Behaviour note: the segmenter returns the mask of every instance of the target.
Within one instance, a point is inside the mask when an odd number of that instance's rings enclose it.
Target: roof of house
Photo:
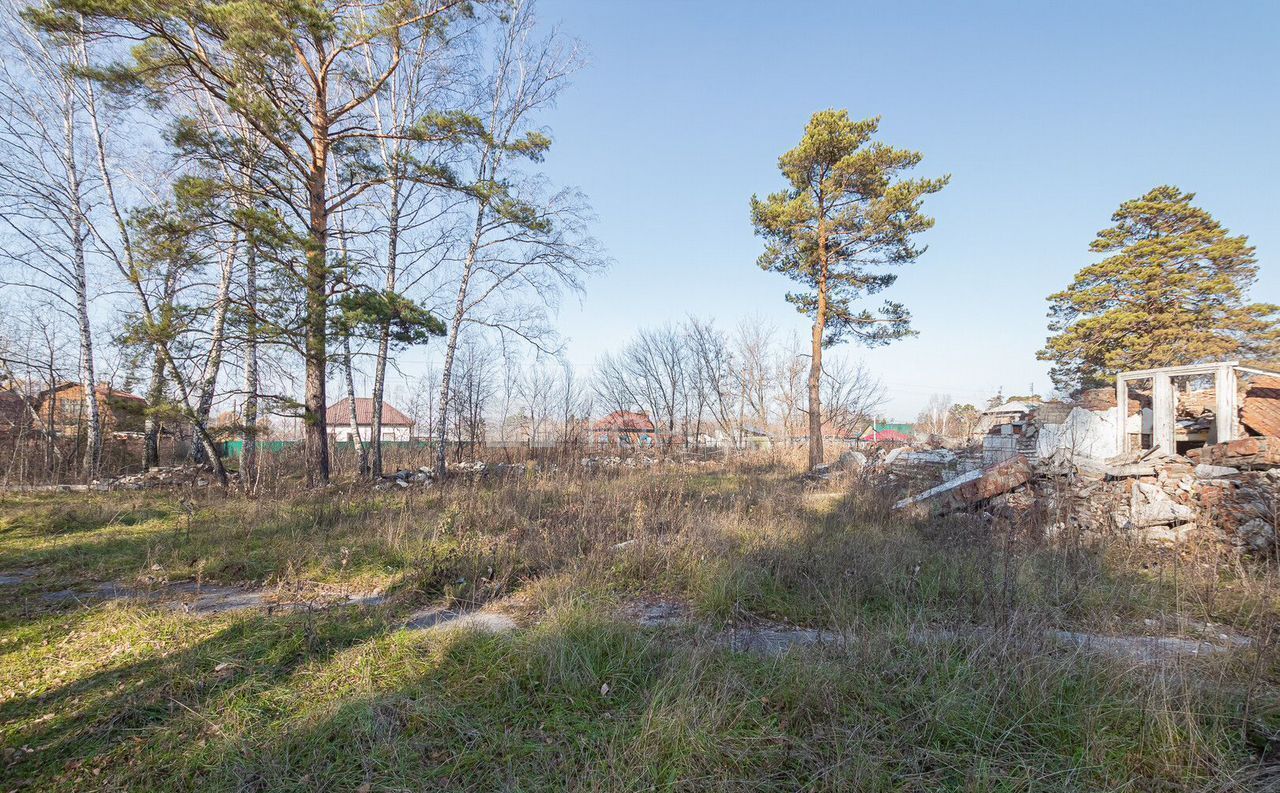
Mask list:
[[[350,424],[350,415],[349,398],[344,398],[326,408],[326,424],[337,426]],[[382,405],[382,423],[383,427],[404,426],[413,426],[414,422],[403,413],[383,400]],[[370,398],[355,397],[356,419],[357,425],[366,426],[372,425],[374,400]]]
[[[95,394],[101,399],[106,399],[131,402],[145,405],[147,399],[123,390],[117,389],[103,382],[95,387]],[[51,392],[59,392],[71,388],[78,388],[81,384],[76,381],[64,381],[59,383],[51,389],[46,389],[37,394],[36,399],[41,401]]]
[[[867,438],[877,432],[889,430],[905,435],[912,435],[915,429],[914,425],[909,423],[874,423],[867,427],[862,437]]]
[[[1016,401],[1010,401],[998,406],[984,410],[982,414],[1017,414],[1030,412],[1033,406],[1024,402]]]
[[[655,428],[653,423],[645,413],[628,411],[614,411],[592,425],[592,431],[619,432],[653,432]]]
[[[907,443],[912,441],[912,437],[892,429],[882,429],[863,434],[862,439],[873,442],[884,442]]]

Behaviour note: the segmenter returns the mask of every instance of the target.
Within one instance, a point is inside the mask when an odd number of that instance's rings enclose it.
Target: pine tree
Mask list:
[[[408,52],[443,44],[442,34],[452,19],[470,14],[473,3],[462,0],[340,2],[336,0],[153,0],[48,0],[27,10],[27,16],[49,33],[137,41],[130,61],[104,68],[81,69],[118,88],[146,89],[152,101],[177,100],[208,109],[228,120],[211,130],[187,128],[184,146],[236,156],[255,147],[233,132],[240,127],[264,146],[279,166],[267,171],[246,171],[255,177],[254,192],[268,197],[299,222],[295,255],[277,262],[293,281],[299,317],[294,333],[305,367],[302,413],[306,435],[307,479],[313,485],[329,481],[329,459],[325,415],[331,297],[340,286],[339,271],[330,261],[333,215],[389,177],[371,158],[378,141],[391,138],[419,142],[446,142],[483,134],[474,118],[462,112],[440,113],[433,110],[395,130],[380,130],[372,115],[372,100],[397,73]],[[425,163],[420,178],[449,186],[448,170]]]
[[[813,320],[812,353],[808,383],[809,455],[811,467],[822,463],[821,375],[823,349],[851,336],[869,346],[879,346],[911,334],[909,312],[901,303],[887,301],[876,311],[854,308],[857,299],[883,291],[898,278],[882,268],[914,262],[926,249],[913,245],[913,236],[933,226],[933,219],[920,212],[923,196],[940,191],[950,179],[906,179],[901,176],[919,163],[922,155],[871,140],[878,128],[879,118],[851,121],[846,110],[825,110],[812,115],[800,144],[780,157],[778,166],[790,185],[787,189],[750,202],[755,231],[768,242],[758,262],[763,269],[786,274],[812,291],[788,294],[786,299]]]
[[[1082,269],[1068,288],[1049,297],[1050,338],[1037,357],[1055,363],[1051,373],[1056,386],[1064,390],[1095,387],[1112,382],[1114,372],[1193,363],[1236,357],[1265,357],[1280,350],[1279,305],[1246,302],[1247,291],[1258,276],[1255,250],[1244,235],[1232,236],[1206,211],[1192,204],[1195,195],[1171,186],[1158,186],[1139,198],[1124,202],[1112,217],[1114,225],[1099,232],[1089,249],[1107,257]]]

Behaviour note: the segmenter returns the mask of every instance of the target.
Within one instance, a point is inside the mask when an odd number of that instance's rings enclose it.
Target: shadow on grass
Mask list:
[[[918,646],[891,638],[845,651],[809,651],[767,661],[689,642],[667,643],[632,628],[582,614],[557,619],[520,635],[392,634],[357,627],[337,635],[321,633],[303,661],[283,636],[261,637],[262,625],[222,633],[191,649],[202,670],[219,658],[234,658],[242,676],[207,685],[170,683],[166,670],[149,667],[146,674],[165,690],[152,695],[138,688],[100,698],[94,729],[72,736],[60,725],[32,737],[84,762],[64,780],[67,762],[16,766],[35,782],[71,787],[99,767],[101,787],[267,791],[372,790],[742,790],[1030,790],[1121,789],[1138,781],[1202,791],[1242,778],[1243,758],[1223,718],[1176,690],[1165,691],[1168,701],[1151,701],[1146,680],[1082,658],[1068,663],[1025,655],[1017,648],[960,644]]]
[[[288,689],[294,677],[313,667],[322,667],[336,655],[371,640],[403,624],[405,610],[393,606],[370,609],[345,607],[323,612],[268,616],[260,613],[236,614],[229,625],[220,617],[212,634],[187,645],[183,639],[211,623],[178,615],[143,614],[105,604],[70,616],[72,622],[50,632],[62,633],[68,642],[78,632],[113,630],[108,625],[132,625],[116,637],[123,647],[149,649],[142,660],[109,665],[88,675],[28,696],[11,696],[0,704],[0,724],[6,724],[6,773],[13,779],[25,779],[39,788],[68,774],[93,773],[97,756],[123,763],[122,747],[131,746],[130,752],[144,749],[154,737],[180,742],[200,740],[224,714],[219,706],[234,700],[268,708],[273,691]],[[166,641],[185,643],[177,652],[162,648]],[[151,647],[151,630],[164,634],[157,647]],[[55,629],[60,620],[52,616],[45,629]]]

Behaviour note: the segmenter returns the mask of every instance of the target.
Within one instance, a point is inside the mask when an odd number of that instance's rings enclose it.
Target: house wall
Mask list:
[[[382,441],[407,441],[412,440],[412,428],[408,426],[382,426]],[[339,426],[330,425],[329,430],[334,439],[339,442],[349,442],[353,440],[350,424]],[[361,440],[369,443],[372,439],[372,425],[358,425],[357,429]]]
[[[74,436],[79,430],[84,409],[83,388],[78,384],[55,391],[51,394],[46,393],[37,407],[43,424],[47,423],[51,412],[56,433],[66,436]],[[141,432],[145,423],[143,413],[145,406],[142,402],[122,396],[113,396],[109,399],[99,392],[97,399],[103,432]]]

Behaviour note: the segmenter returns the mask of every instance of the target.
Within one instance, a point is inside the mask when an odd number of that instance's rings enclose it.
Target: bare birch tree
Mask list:
[[[532,3],[519,0],[499,24],[492,62],[476,92],[483,97],[478,113],[487,132],[467,148],[469,210],[459,218],[463,225],[451,304],[442,373],[436,468],[439,477],[445,474],[446,423],[458,342],[468,329],[487,329],[544,347],[550,334],[545,320],[563,289],[579,290],[582,277],[602,266],[593,241],[584,231],[586,212],[579,194],[566,190],[548,194],[541,178],[523,167],[541,160],[551,140],[533,126],[535,114],[551,105],[577,63],[577,55],[554,34],[546,40],[535,40]]]
[[[741,420],[735,421],[735,414],[744,400],[739,398],[740,360],[733,355],[727,336],[711,322],[691,317],[685,324],[684,331],[694,386],[699,393],[697,400],[700,406],[708,410],[724,438],[741,446],[740,428]]]
[[[91,155],[82,133],[87,114],[76,82],[77,57],[73,44],[40,35],[22,21],[15,7],[4,8],[3,54],[0,58],[0,225],[6,241],[0,248],[0,262],[19,272],[11,282],[45,295],[50,304],[73,320],[78,335],[78,379],[84,395],[84,431],[86,440],[82,468],[85,478],[98,476],[102,450],[102,425],[96,394],[94,335],[89,316],[90,290],[89,262],[92,233],[90,218],[93,192],[99,188],[86,164]]]

